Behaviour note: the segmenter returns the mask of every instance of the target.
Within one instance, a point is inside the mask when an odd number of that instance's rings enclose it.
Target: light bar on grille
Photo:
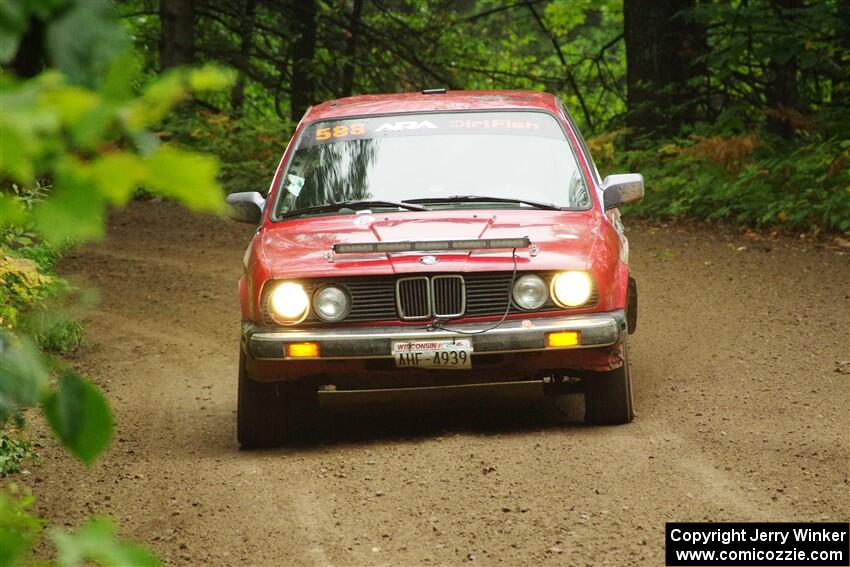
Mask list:
[[[441,251],[487,249],[528,248],[531,243],[528,237],[518,238],[476,239],[458,240],[389,242],[367,243],[335,244],[333,248],[334,253],[342,254],[351,253],[384,253],[414,251]]]

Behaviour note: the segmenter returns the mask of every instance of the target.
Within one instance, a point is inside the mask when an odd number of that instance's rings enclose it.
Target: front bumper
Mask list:
[[[470,335],[441,330],[429,331],[422,328],[399,326],[292,329],[258,326],[247,322],[243,323],[242,341],[246,353],[256,360],[272,361],[281,360],[340,360],[392,358],[391,342],[401,340],[466,338],[472,340],[473,360],[476,355],[595,348],[618,344],[626,331],[626,319],[623,309],[612,312],[506,321],[496,328],[483,333]],[[579,331],[581,344],[568,347],[546,347],[546,334],[560,331]],[[319,356],[292,358],[286,356],[286,343],[300,343],[313,342],[319,344]],[[469,333],[492,327],[493,322],[460,325],[445,325]]]

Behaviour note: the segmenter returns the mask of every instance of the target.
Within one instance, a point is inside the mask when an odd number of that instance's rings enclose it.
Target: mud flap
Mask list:
[[[638,298],[637,293],[637,287],[636,280],[629,275],[627,287],[627,295],[626,318],[628,334],[632,334],[636,331],[637,321]]]

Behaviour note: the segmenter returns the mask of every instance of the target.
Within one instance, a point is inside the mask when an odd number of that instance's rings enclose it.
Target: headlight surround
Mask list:
[[[522,309],[527,311],[536,310],[543,306],[548,298],[548,291],[546,283],[541,277],[535,274],[526,274],[516,279],[512,289],[512,296],[515,304]]]
[[[268,297],[268,303],[269,311],[276,322],[284,324],[293,324],[301,322],[306,318],[309,311],[310,303],[309,297],[302,285],[294,282],[282,282],[275,285]]]
[[[316,315],[325,322],[334,322],[342,320],[348,314],[350,306],[350,300],[348,294],[340,287],[331,285],[320,288],[314,295],[313,300],[313,308]]]
[[[593,283],[589,273],[582,271],[568,271],[559,273],[553,278],[551,286],[551,292],[552,296],[558,305],[562,307],[578,307],[584,305],[590,300],[593,290]]]

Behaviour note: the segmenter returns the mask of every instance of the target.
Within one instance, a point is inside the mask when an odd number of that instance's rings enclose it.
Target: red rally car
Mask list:
[[[231,218],[259,225],[244,258],[244,275],[239,282],[242,328],[238,383],[238,439],[243,448],[277,445],[308,431],[318,417],[318,389],[325,385],[349,391],[542,379],[546,393],[584,392],[587,422],[618,425],[634,418],[626,336],[636,328],[636,287],[628,268],[628,247],[617,207],[643,197],[643,178],[638,174],[613,175],[601,180],[580,133],[560,100],[550,94],[520,91],[431,91],[419,93],[360,96],[325,102],[307,111],[283,156],[266,198],[257,192],[230,194]]]

